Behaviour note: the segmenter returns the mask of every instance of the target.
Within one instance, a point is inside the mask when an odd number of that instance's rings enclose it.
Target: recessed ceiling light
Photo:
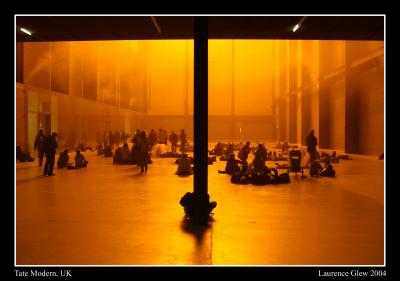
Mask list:
[[[31,32],[28,30],[24,28],[20,28],[21,31],[29,35],[31,35]]]

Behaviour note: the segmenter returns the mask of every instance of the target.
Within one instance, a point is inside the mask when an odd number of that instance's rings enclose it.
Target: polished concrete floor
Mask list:
[[[84,152],[89,162],[88,168],[77,170],[55,169],[56,177],[44,177],[37,163],[18,163],[16,170],[16,264],[21,265],[345,265],[375,265],[384,263],[384,162],[375,157],[353,156],[354,159],[333,165],[337,173],[337,178],[302,178],[293,174],[289,184],[259,186],[247,185],[231,185],[229,176],[217,173],[218,169],[224,169],[225,162],[218,162],[209,167],[209,195],[218,203],[208,227],[193,226],[185,221],[183,209],[178,203],[184,193],[193,189],[193,176],[181,177],[174,175],[177,167],[172,159],[154,158],[147,174],[140,175],[137,166],[113,165],[112,158],[103,158],[92,152]]]

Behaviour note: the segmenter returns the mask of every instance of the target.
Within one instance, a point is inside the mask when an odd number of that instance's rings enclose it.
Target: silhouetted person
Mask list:
[[[242,164],[247,166],[247,162],[248,156],[250,152],[250,143],[251,142],[247,141],[245,146],[242,147],[239,151],[238,156],[239,158],[242,162]]]
[[[56,152],[57,146],[57,142],[56,137],[57,139],[57,133],[53,132],[52,135],[48,135],[45,140],[44,145],[44,152],[46,156],[46,160],[44,168],[44,175],[52,176],[56,175],[53,172],[54,165]]]
[[[267,161],[268,159],[268,154],[266,149],[264,145],[265,144],[258,144],[257,151],[256,149],[255,155],[259,154],[259,156],[262,160]],[[269,158],[272,158],[272,151],[270,155],[271,157]]]
[[[66,168],[68,165],[69,157],[68,153],[68,149],[66,149],[62,152],[60,152],[59,157],[57,162],[57,166],[59,169],[64,168]]]
[[[34,158],[32,158],[29,152],[24,152],[19,145],[18,147],[17,145],[16,150],[16,160],[20,162],[33,162],[34,160]]]
[[[127,163],[130,162],[130,151],[127,143],[124,143],[122,148],[121,149],[121,159],[123,163]]]
[[[113,153],[112,148],[110,144],[108,144],[104,149],[104,157],[113,157]]]
[[[255,153],[255,157],[253,161],[253,166],[254,172],[266,172],[268,169],[265,164],[265,157],[263,152],[262,149],[260,149]]]
[[[115,150],[113,158],[113,163],[120,164],[122,163],[122,157],[121,148],[119,147]]]
[[[229,143],[226,150],[226,154],[229,154],[227,155],[234,153],[234,147],[232,143]]]
[[[238,160],[236,159],[235,158],[235,154],[233,153],[232,152],[229,156],[229,157],[226,164],[225,169],[224,171],[217,171],[220,173],[229,174],[231,175],[235,173],[240,171],[240,168],[238,164]]]
[[[322,167],[320,163],[318,162],[320,161],[314,160],[315,161],[311,162],[310,168],[310,172],[309,172],[311,177],[319,177],[320,172],[322,169]]]
[[[148,137],[150,144],[151,149],[156,143],[157,145],[157,134],[154,129],[151,129],[151,132],[150,132]]]
[[[218,142],[212,152],[212,154],[218,156],[222,156],[223,154],[223,147],[222,143]]]
[[[330,163],[326,163],[325,167],[322,169],[319,175],[321,176],[328,177],[335,177],[335,172],[332,165]]]
[[[132,142],[134,146],[137,144],[137,141],[139,137],[140,139],[141,131],[138,129],[137,129],[135,134],[132,139]]]
[[[76,151],[75,160],[75,167],[77,168],[81,168],[86,167],[88,162],[85,158],[83,154],[80,153],[80,150],[78,150]]]
[[[178,140],[179,139],[177,134],[173,131],[172,130],[170,137],[169,135],[169,140],[171,143],[172,152],[176,152],[176,151]]]
[[[184,129],[181,129],[180,135],[179,136],[180,144],[180,148],[181,152],[183,152],[184,153],[186,149],[187,138]]]
[[[179,175],[191,175],[192,173],[191,160],[189,159],[187,154],[183,154],[182,158],[178,158],[178,168],[176,174]]]
[[[103,146],[101,142],[99,142],[96,148],[97,154],[98,155],[103,155],[104,151],[104,150]]]
[[[150,158],[149,152],[150,144],[145,131],[142,131],[141,135],[140,136],[137,141],[138,149],[138,163],[141,169],[141,173],[145,172],[146,173],[147,173],[148,165]]]
[[[43,147],[46,136],[44,134],[42,129],[40,129],[37,136],[36,136],[34,144],[34,150],[38,149],[39,165],[40,166],[42,166],[43,159],[44,153]]]
[[[311,130],[309,134],[306,139],[307,147],[307,151],[310,155],[310,163],[316,159],[316,153],[317,139],[314,134],[314,130]]]

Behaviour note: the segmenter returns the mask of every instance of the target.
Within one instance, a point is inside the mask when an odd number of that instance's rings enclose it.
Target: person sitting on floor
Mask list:
[[[34,158],[32,158],[29,152],[24,152],[19,145],[18,147],[17,145],[16,150],[16,160],[20,162],[33,162],[34,160]]]
[[[222,143],[218,142],[215,147],[210,153],[210,155],[222,156],[223,154],[223,147]]]
[[[122,156],[121,149],[119,146],[115,151],[113,158],[113,163],[117,164],[121,164],[122,162]]]
[[[268,172],[268,168],[265,164],[265,155],[263,149],[258,149],[255,154],[255,157],[252,164],[253,164],[254,173],[255,172]]]
[[[113,157],[112,146],[109,144],[105,147],[104,152],[104,157]]]
[[[68,153],[68,149],[66,149],[62,152],[60,152],[59,157],[57,163],[57,165],[58,169],[65,168],[68,166],[69,157]]]
[[[124,143],[122,148],[121,149],[121,159],[123,163],[129,163],[130,161],[130,151],[127,143]]]
[[[325,167],[324,167],[320,173],[320,176],[329,177],[335,177],[335,171],[330,163],[326,163]]]
[[[238,160],[236,159],[235,158],[235,154],[231,152],[230,157],[227,161],[224,171],[218,171],[218,173],[226,174],[230,174],[231,175],[235,173],[236,172],[240,171],[240,168],[238,164]]]
[[[193,173],[190,159],[189,159],[187,154],[183,154],[182,157],[177,159],[178,161],[178,168],[176,174],[181,176],[190,175]]]
[[[311,163],[310,168],[310,176],[313,177],[319,177],[319,174],[322,169],[322,167],[318,160],[315,160]]]
[[[98,155],[103,155],[104,151],[104,150],[103,146],[101,142],[100,141],[96,148],[97,154]]]
[[[78,150],[76,151],[75,160],[75,167],[82,168],[82,167],[86,167],[88,163],[88,162],[85,158],[83,154],[80,153],[80,150]]]

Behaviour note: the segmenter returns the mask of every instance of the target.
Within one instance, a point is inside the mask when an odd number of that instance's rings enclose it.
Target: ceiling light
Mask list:
[[[31,32],[28,30],[24,28],[20,28],[21,31],[29,35],[31,35]]]

